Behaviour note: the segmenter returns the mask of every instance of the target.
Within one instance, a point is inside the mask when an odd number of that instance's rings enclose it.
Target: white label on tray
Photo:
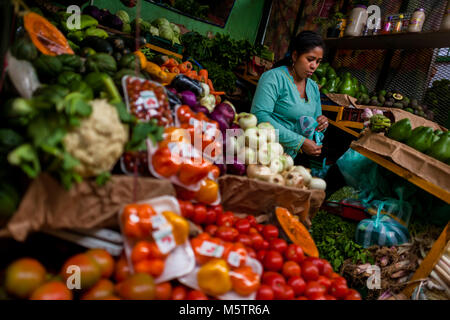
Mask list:
[[[155,229],[159,229],[163,226],[168,226],[170,227],[170,225],[164,216],[157,214],[159,215],[152,216],[151,219],[152,227]],[[167,229],[167,227],[166,228],[163,229]]]
[[[235,267],[239,267],[240,266],[241,258],[242,256],[238,253],[234,251],[231,251],[228,256],[228,260],[227,260],[230,265]]]
[[[176,245],[173,233],[171,228],[169,229],[164,229],[153,232],[152,235],[161,253],[165,254],[169,252],[176,247]]]
[[[223,256],[222,255],[224,251],[224,247],[215,243],[207,241],[204,241],[199,249],[199,253],[202,255],[211,257],[215,257],[219,258]]]
[[[172,142],[168,144],[169,151],[170,149],[171,154],[179,156],[182,159],[201,158],[201,155],[191,144],[182,142]]]
[[[144,90],[146,91],[141,91],[138,98],[135,103],[135,105],[140,105],[144,106],[145,109],[156,109],[160,106],[159,105],[157,98],[154,92],[149,90]]]

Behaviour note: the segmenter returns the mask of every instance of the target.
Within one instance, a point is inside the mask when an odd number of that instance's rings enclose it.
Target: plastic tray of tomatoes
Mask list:
[[[178,278],[180,282],[189,287],[203,291],[208,294],[222,300],[254,300],[260,284],[260,280],[263,270],[261,264],[255,259],[249,257],[246,247],[239,243],[231,243],[211,236],[207,233],[203,233],[191,240],[191,244],[196,258],[196,267],[188,274]]]
[[[188,139],[190,138],[191,143],[196,149],[201,151],[204,157],[213,162],[217,161],[222,154],[223,148],[223,138],[217,122],[208,118],[203,112],[194,113],[187,105],[178,105],[175,110],[175,120],[176,126],[186,131]]]
[[[145,151],[128,151],[123,154],[120,159],[120,167],[123,173],[127,175],[152,176],[149,169],[148,158],[148,153],[145,149]]]
[[[167,94],[165,87],[158,83],[153,81],[132,76],[124,76],[122,79],[122,85],[125,97],[127,107],[130,113],[134,115],[139,119],[143,121],[148,121],[152,119],[157,119],[159,125],[165,127],[174,125],[174,121]]]
[[[119,221],[122,232],[124,236],[124,247],[130,269],[135,273],[147,273],[154,277],[156,283],[164,282],[184,275],[192,271],[195,265],[195,261],[194,254],[189,241],[189,225],[186,219],[181,216],[179,204],[175,197],[168,196],[164,196],[142,201],[124,206],[119,215]]]

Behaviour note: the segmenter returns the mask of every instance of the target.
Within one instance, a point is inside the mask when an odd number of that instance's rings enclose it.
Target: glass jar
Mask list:
[[[441,23],[440,31],[441,30],[450,30],[450,2],[449,0],[447,7],[446,12]]]
[[[420,8],[415,10],[411,18],[411,20],[408,27],[408,32],[421,32],[422,30],[425,19],[425,10],[422,8]]]
[[[367,7],[363,5],[356,5],[352,10],[350,14],[347,27],[345,31],[345,36],[355,36],[353,37],[361,36],[368,18],[368,16]]]

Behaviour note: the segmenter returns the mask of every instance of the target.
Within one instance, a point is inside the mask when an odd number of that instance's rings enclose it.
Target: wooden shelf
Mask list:
[[[373,49],[403,49],[426,48],[441,48],[450,47],[450,31],[436,31],[435,32],[405,33],[357,37],[332,38],[326,39],[324,40],[327,47],[338,49],[352,49],[356,50]]]

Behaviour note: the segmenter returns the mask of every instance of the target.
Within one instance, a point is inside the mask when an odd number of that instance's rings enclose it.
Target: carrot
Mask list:
[[[208,78],[207,83],[210,89],[210,92],[215,92],[211,79],[209,79]]]
[[[201,69],[199,72],[199,76],[204,77],[206,83],[208,80],[208,71],[205,69]]]
[[[178,62],[173,58],[169,58],[163,65],[163,66],[167,66],[169,68],[173,67],[178,66]]]
[[[168,72],[166,73],[170,72],[169,68],[168,67],[163,65],[161,68],[163,70],[161,71]]]
[[[184,74],[187,73],[188,69],[187,69],[185,64],[183,63],[179,65],[179,67],[180,73]]]
[[[175,66],[171,68],[170,67],[170,71],[171,73],[175,73],[179,74],[180,73],[180,69],[176,66]]]

